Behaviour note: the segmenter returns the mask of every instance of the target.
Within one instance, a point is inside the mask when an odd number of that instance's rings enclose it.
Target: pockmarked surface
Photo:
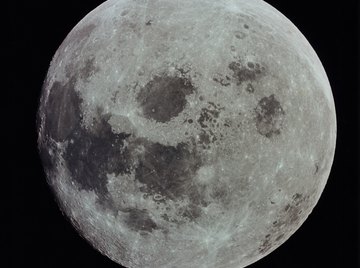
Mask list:
[[[324,189],[333,161],[336,136],[335,108],[330,86],[321,62],[305,38],[289,20],[263,1],[226,0],[109,0],[91,12],[74,28],[56,52],[44,83],[38,117],[39,149],[48,180],[61,208],[82,236],[101,252],[116,262],[129,267],[245,267],[273,251],[290,237],[308,217]]]

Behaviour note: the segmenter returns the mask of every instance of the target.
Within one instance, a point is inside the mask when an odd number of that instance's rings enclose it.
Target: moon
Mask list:
[[[312,47],[296,27],[281,13],[263,1],[231,0],[108,0],[88,14],[68,35],[55,54],[43,86],[38,115],[38,146],[47,179],[61,209],[81,235],[97,250],[119,264],[129,267],[245,267],[268,255],[287,240],[304,222],[320,198],[331,170],[336,142],[336,114],[331,88],[323,66]]]

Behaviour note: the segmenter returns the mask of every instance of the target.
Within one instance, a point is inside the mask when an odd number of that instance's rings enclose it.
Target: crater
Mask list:
[[[254,69],[255,67],[254,63],[252,62],[248,62],[247,65],[250,69]]]
[[[240,31],[236,31],[235,33],[235,37],[238,39],[243,39],[247,36],[246,35],[245,33]]]
[[[273,135],[279,135],[282,127],[283,122],[285,118],[285,113],[278,100],[276,99],[274,93],[268,97],[262,98],[255,109],[256,117],[256,126],[258,133],[270,139]]]
[[[129,12],[129,10],[125,10],[121,12],[121,16],[126,16]]]
[[[158,122],[165,123],[177,116],[185,109],[187,103],[186,96],[193,93],[195,89],[190,80],[184,77],[160,76],[155,76],[152,80],[147,83],[140,91],[136,98],[142,110],[143,116],[147,119],[152,119]]]

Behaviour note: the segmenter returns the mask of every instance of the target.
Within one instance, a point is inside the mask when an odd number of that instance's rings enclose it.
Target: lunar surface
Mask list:
[[[270,253],[288,239],[306,219],[316,204],[326,184],[333,160],[336,137],[336,121],[333,97],[326,74],[318,57],[306,39],[290,21],[267,3],[257,0],[109,0],[87,15],[69,34],[56,52],[44,83],[38,116],[39,149],[48,181],[62,210],[78,231],[91,245],[114,261],[127,267],[245,267]]]

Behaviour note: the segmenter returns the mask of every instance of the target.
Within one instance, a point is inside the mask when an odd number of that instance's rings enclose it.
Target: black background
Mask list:
[[[102,2],[94,0],[30,1],[6,1],[6,26],[7,36],[6,41],[11,50],[2,53],[2,58],[6,60],[7,78],[10,86],[2,89],[6,94],[5,104],[6,112],[4,118],[10,120],[2,131],[6,133],[6,167],[10,169],[7,177],[11,178],[11,216],[10,227],[3,229],[4,235],[11,240],[10,252],[7,256],[12,267],[42,266],[51,267],[120,267],[100,254],[78,235],[67,220],[62,216],[46,183],[37,152],[35,118],[41,87],[52,57],[60,44],[73,27],[90,11]],[[288,17],[304,34],[317,52],[327,72],[332,87],[337,110],[338,132],[336,154],[329,181],[319,202],[306,222],[286,243],[268,256],[250,266],[251,268],[270,267],[360,267],[359,258],[359,156],[359,108],[359,57],[358,50],[359,24],[358,20],[359,10],[358,1],[293,1],[285,0],[281,1],[269,0],[268,2]]]

